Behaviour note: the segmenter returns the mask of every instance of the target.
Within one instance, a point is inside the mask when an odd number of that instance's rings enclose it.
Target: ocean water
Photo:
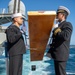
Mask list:
[[[47,50],[46,50],[42,61],[35,61],[31,62],[30,59],[30,52],[28,49],[25,55],[24,53],[23,60],[23,75],[55,75],[54,70],[54,65],[53,60],[47,57],[46,54]],[[75,48],[70,48],[70,51],[69,60],[68,60],[66,69],[67,75],[75,75]],[[0,58],[0,75],[6,75],[6,64],[5,57],[4,59],[1,55]],[[34,71],[33,72],[31,67],[32,65],[36,65],[36,70]],[[4,54],[3,55],[4,57]]]

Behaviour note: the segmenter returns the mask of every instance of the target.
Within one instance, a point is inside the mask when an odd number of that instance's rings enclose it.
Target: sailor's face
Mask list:
[[[58,22],[61,22],[63,17],[63,14],[61,13],[57,13],[56,19],[58,19]]]
[[[23,23],[23,19],[24,18],[20,17],[15,18],[17,19],[17,23],[20,25],[24,24]]]

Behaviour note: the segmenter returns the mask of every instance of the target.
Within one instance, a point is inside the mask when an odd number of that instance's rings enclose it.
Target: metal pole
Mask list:
[[[18,14],[20,11],[20,0],[18,2]]]
[[[6,75],[9,75],[9,62],[8,58],[5,58],[6,62]]]
[[[24,32],[26,44],[27,46],[27,43],[26,32]]]
[[[23,25],[22,29],[24,33],[25,43],[27,46],[27,40],[26,35],[27,37],[25,29],[26,25],[25,27],[25,22],[23,20]]]
[[[6,75],[9,75],[9,62],[7,49],[7,42],[5,42],[5,54],[6,66]]]
[[[16,6],[17,0],[14,0],[14,2],[13,13],[16,13]]]

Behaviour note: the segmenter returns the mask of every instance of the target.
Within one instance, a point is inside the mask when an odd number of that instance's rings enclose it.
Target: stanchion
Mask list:
[[[7,49],[8,49],[7,46],[7,42],[5,42],[5,54],[6,66],[6,75],[9,75],[9,62]]]

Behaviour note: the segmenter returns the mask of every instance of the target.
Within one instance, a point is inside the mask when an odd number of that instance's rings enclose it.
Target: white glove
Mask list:
[[[57,28],[58,26],[58,24],[55,24],[53,28]]]
[[[21,28],[20,32],[23,34],[25,33]]]

